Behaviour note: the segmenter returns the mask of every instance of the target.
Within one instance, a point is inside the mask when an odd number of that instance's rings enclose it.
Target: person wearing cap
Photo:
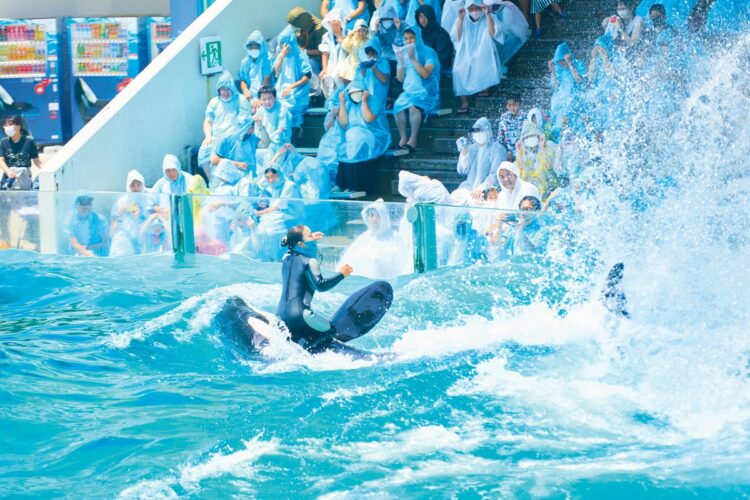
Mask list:
[[[470,131],[470,142],[464,138],[458,141],[460,152],[456,172],[467,177],[450,196],[455,204],[476,203],[482,198],[482,193],[484,189],[496,183],[496,168],[505,157],[505,150],[495,139],[491,124],[487,118],[483,117],[476,121]]]
[[[304,51],[309,60],[312,69],[317,75],[320,71],[321,57],[321,52],[319,48],[326,32],[321,20],[301,7],[294,7],[288,14],[286,19],[287,23],[293,27],[297,43],[300,49]]]
[[[271,63],[268,52],[267,44],[263,35],[260,31],[256,30],[249,35],[245,43],[246,54],[241,61],[238,76],[240,83],[241,90],[244,96],[252,105],[252,110],[253,114],[257,110],[261,103],[258,97],[258,92],[261,87],[271,85],[273,77]]]
[[[383,155],[387,150],[390,144],[390,132],[378,116],[384,114],[384,104],[369,93],[359,81],[350,83],[345,92],[340,93],[340,101],[338,121],[345,133],[346,151],[345,157],[340,163],[337,175],[337,185],[344,190],[372,190],[375,178],[375,167],[371,162]]]
[[[64,234],[68,240],[68,250],[70,254],[88,257],[101,256],[107,256],[109,251],[106,224],[104,217],[93,211],[93,197],[89,195],[80,195],[75,198],[74,205],[74,210],[66,219],[64,223]]]

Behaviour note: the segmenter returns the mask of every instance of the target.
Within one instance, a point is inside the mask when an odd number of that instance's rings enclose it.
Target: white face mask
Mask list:
[[[483,13],[480,11],[474,11],[469,13],[471,19],[476,22],[477,21],[482,18]]]
[[[357,104],[361,103],[363,93],[360,91],[356,91],[358,92],[354,92],[350,93],[350,98],[353,102]]]
[[[631,12],[627,9],[618,9],[617,12],[618,16],[622,18],[623,19],[629,19],[631,16]]]
[[[539,139],[536,137],[530,137],[524,140],[524,147],[528,150],[533,150],[537,147],[539,143]]]
[[[384,20],[381,22],[381,26],[384,30],[388,30],[390,29],[394,26],[394,22],[391,20]]]
[[[15,135],[16,131],[15,126],[4,126],[4,131],[7,136],[11,137]]]
[[[258,58],[260,54],[260,50],[258,49],[247,49],[247,53],[252,59],[256,59]]]
[[[486,132],[476,132],[472,134],[472,138],[474,142],[480,145],[483,145],[487,143],[489,139],[488,133]]]

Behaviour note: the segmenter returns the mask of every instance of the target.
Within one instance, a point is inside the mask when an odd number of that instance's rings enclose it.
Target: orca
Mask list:
[[[368,357],[372,354],[347,345],[348,342],[367,333],[375,327],[383,317],[392,303],[393,293],[391,286],[387,282],[379,281],[370,284],[351,295],[333,315],[330,322],[331,330],[322,335],[322,341],[315,345],[299,344],[311,352],[334,351],[358,357]],[[241,297],[234,296],[227,299],[215,319],[221,329],[231,336],[237,345],[253,352],[258,352],[269,342],[273,332],[273,315],[256,309],[249,305]]]

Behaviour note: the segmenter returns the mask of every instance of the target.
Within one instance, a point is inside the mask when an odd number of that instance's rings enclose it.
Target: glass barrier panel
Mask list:
[[[36,252],[40,252],[40,241],[39,220],[40,210],[39,193],[35,191],[0,191],[0,249],[18,249]]]
[[[172,251],[171,222],[171,196],[151,193],[80,193],[58,192],[55,196],[54,210],[55,208],[56,254],[104,257],[119,257]]]
[[[534,254],[544,256],[552,256],[570,251],[569,233],[561,217],[555,213],[538,210],[528,210],[512,211],[480,207],[462,207],[434,205],[434,226],[436,246],[436,260],[438,268],[442,267],[468,265],[479,262],[491,264],[525,255]]]
[[[239,197],[203,196],[193,195],[191,206],[193,212],[195,253],[216,255],[238,253],[259,261],[280,262],[286,250],[280,243],[290,227],[300,224],[307,226],[314,232],[323,232],[326,236],[317,243],[319,260],[324,268],[335,270],[345,263],[352,265],[355,274],[377,279],[386,279],[413,272],[413,248],[410,223],[404,219],[407,206],[402,203],[360,202],[324,200],[316,201]]]

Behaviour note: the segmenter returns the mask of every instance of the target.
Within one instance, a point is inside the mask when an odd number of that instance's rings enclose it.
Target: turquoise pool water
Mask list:
[[[531,263],[449,270],[397,281],[395,305],[380,328],[356,343],[374,354],[361,360],[330,353],[310,355],[279,337],[260,355],[240,350],[211,320],[226,296],[239,295],[259,307],[273,311],[279,291],[279,265],[254,263],[241,258],[199,257],[192,267],[179,267],[170,255],[128,259],[86,260],[5,252],[0,295],[0,491],[40,496],[135,497],[320,496],[328,498],[375,496],[546,496],[737,495],[750,493],[748,362],[750,343],[746,329],[732,330],[722,324],[725,336],[712,347],[694,340],[717,332],[702,324],[700,334],[680,339],[681,329],[645,321],[614,322],[596,300],[566,304],[567,315],[559,314],[564,298],[559,286],[560,274]],[[332,293],[320,295],[322,308],[331,311],[362,282],[354,278]]]

